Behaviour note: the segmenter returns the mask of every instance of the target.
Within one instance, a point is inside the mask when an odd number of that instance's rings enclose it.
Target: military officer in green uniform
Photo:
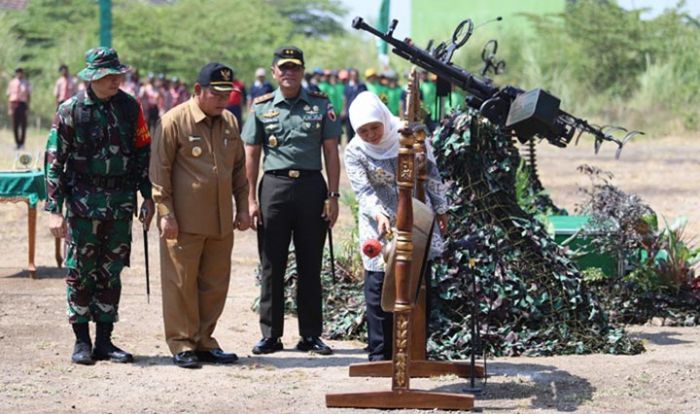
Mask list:
[[[68,317],[76,337],[72,359],[74,363],[90,365],[96,360],[110,360],[118,362],[133,362],[133,356],[117,347],[111,341],[113,323],[118,320],[118,308],[121,290],[120,274],[124,266],[129,266],[132,218],[136,209],[136,191],[140,192],[144,200],[141,210],[143,223],[148,229],[154,210],[148,173],[150,137],[143,113],[137,101],[119,88],[124,73],[128,72],[128,67],[121,64],[115,50],[99,46],[86,53],[87,66],[78,75],[89,84],[87,88],[59,106],[48,139],[45,157],[45,175],[47,191],[46,210],[50,212],[49,227],[54,237],[66,237],[66,252]],[[93,350],[88,324],[91,319],[96,323],[95,345]]]
[[[256,98],[241,135],[246,145],[246,172],[249,183],[249,208],[253,227],[258,233],[258,244],[262,270],[260,305],[260,324],[263,337],[253,348],[253,354],[271,353],[282,349],[284,309],[284,280],[290,241],[293,241],[298,273],[297,302],[300,340],[296,349],[327,355],[333,352],[320,338],[322,330],[322,308],[320,275],[323,248],[328,227],[334,225],[338,214],[339,157],[338,142],[341,130],[332,105],[325,95],[306,91],[301,85],[304,69],[304,56],[300,49],[290,46],[278,48],[274,53],[271,70],[280,87],[273,92]],[[264,173],[258,187],[258,175],[261,152],[264,153],[263,166]],[[322,154],[325,161],[327,184],[322,175]]]

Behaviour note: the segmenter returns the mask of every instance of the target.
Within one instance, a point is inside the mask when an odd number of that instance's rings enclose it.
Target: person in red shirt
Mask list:
[[[18,67],[15,71],[15,77],[9,82],[7,90],[8,102],[8,113],[12,119],[13,131],[17,149],[23,148],[25,143],[26,135],[28,113],[31,97],[31,85],[24,75],[24,70]]]
[[[245,84],[241,81],[235,78],[235,73],[232,73],[234,89],[230,92],[229,97],[227,103],[227,109],[234,114],[238,123],[239,129],[241,128],[242,114],[242,109],[246,104],[246,93]]]
[[[54,91],[54,95],[56,99],[56,103],[57,107],[62,103],[67,100],[74,95],[77,91],[77,84],[74,78],[71,76],[67,65],[63,64],[59,67],[60,76],[55,83]]]
[[[159,118],[158,102],[160,98],[160,93],[158,85],[156,83],[155,75],[149,72],[146,83],[140,90],[139,95],[141,103],[145,113],[149,129],[151,132],[155,132],[156,125]]]

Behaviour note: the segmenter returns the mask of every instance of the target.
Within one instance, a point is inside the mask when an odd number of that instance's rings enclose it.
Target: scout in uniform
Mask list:
[[[154,211],[148,172],[150,137],[141,107],[134,98],[119,89],[122,78],[129,68],[120,63],[116,51],[110,48],[99,47],[86,52],[87,66],[78,75],[89,84],[87,88],[59,106],[49,135],[45,158],[45,175],[47,190],[46,210],[51,213],[49,226],[54,237],[66,237],[66,252],[68,316],[76,337],[72,361],[79,364],[91,365],[96,360],[108,359],[118,362],[133,362],[133,356],[113,345],[110,338],[114,322],[118,320],[118,308],[121,290],[120,274],[124,266],[129,266],[132,218],[136,209],[136,191],[140,192],[144,200],[142,207],[144,224],[148,227]],[[92,347],[88,324],[91,319],[96,322],[95,348]]]
[[[253,354],[271,353],[282,349],[284,306],[284,280],[290,241],[293,240],[298,272],[297,301],[300,340],[296,349],[328,355],[333,352],[320,338],[322,330],[322,309],[320,276],[323,247],[328,226],[333,226],[337,218],[339,173],[338,141],[341,131],[332,105],[325,95],[306,91],[300,86],[304,71],[303,52],[294,46],[278,48],[274,53],[271,71],[280,87],[272,93],[256,98],[243,130],[242,137],[246,144],[246,167],[249,185],[249,202],[253,229],[257,230],[262,273],[260,304],[260,324],[263,337],[253,348]],[[256,194],[261,151],[264,153],[263,167],[264,173]],[[328,183],[323,180],[321,156],[323,152]]]
[[[251,225],[248,210],[248,184],[245,171],[245,154],[235,116],[225,109],[228,96],[233,87],[233,70],[219,63],[209,63],[200,70],[194,89],[194,96],[188,101],[172,109],[163,116],[154,136],[150,173],[159,219],[161,234],[160,252],[165,338],[177,366],[185,368],[200,368],[202,362],[230,364],[239,358],[233,353],[225,353],[212,335],[225,304],[230,278],[232,248],[234,239],[233,229],[245,230]],[[234,197],[236,210],[235,218],[233,202]]]

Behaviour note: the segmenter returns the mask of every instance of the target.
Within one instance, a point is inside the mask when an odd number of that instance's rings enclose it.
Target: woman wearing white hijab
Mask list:
[[[366,240],[375,239],[389,231],[395,221],[398,202],[398,191],[396,176],[401,121],[393,115],[377,96],[371,92],[361,92],[349,107],[350,122],[358,137],[350,141],[344,153],[345,169],[359,203],[359,236],[361,246]],[[365,277],[364,291],[367,309],[369,356],[370,361],[392,359],[392,342],[393,320],[391,313],[384,312],[381,308],[381,295],[384,278],[384,261],[382,255],[372,258],[362,255]],[[440,232],[444,232],[447,225],[445,188],[428,147],[428,179],[426,183],[427,204],[436,212]],[[442,240],[436,231],[431,244],[430,258],[435,258],[442,253]]]

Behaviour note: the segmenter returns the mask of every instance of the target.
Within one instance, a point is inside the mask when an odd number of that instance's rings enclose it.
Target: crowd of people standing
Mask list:
[[[369,91],[378,96],[395,117],[405,112],[405,89],[396,71],[390,69],[381,71],[371,68],[366,69],[362,76],[357,68],[345,68],[337,70],[315,68],[303,75],[302,84],[307,91],[324,93],[331,102],[335,116],[339,118],[344,128],[344,133],[348,142],[354,137],[355,133],[350,123],[347,111],[356,96],[363,91]],[[191,96],[190,86],[178,77],[149,72],[143,80],[138,69],[131,68],[123,78],[121,89],[139,100],[143,109],[149,129],[153,133],[160,117],[174,107],[188,100]],[[7,89],[8,109],[17,148],[24,148],[32,87],[22,67],[16,69],[15,76],[10,82]],[[267,69],[260,67],[254,72],[254,78],[249,87],[232,72],[234,86],[228,97],[226,108],[237,118],[238,124],[242,125],[251,107],[253,100],[274,90],[275,86],[267,78]],[[421,72],[421,98],[428,117],[425,122],[432,128],[440,114],[463,108],[464,96],[454,89],[444,101],[442,108],[438,109],[436,79],[426,72]],[[59,68],[59,76],[55,82],[53,93],[57,107],[76,93],[85,89],[85,82],[72,75],[67,65],[61,64]]]

